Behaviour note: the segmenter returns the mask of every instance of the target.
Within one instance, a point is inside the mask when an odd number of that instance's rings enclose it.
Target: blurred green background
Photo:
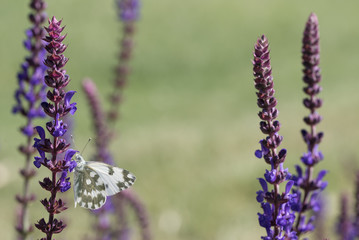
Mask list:
[[[137,25],[136,42],[132,64],[133,73],[124,93],[125,99],[121,107],[122,117],[117,127],[120,136],[111,146],[118,165],[134,172],[138,179],[133,188],[147,206],[154,239],[218,240],[257,239],[265,232],[258,226],[257,213],[260,209],[254,194],[260,187],[256,178],[262,176],[267,165],[261,160],[255,158],[253,153],[259,146],[258,141],[263,137],[258,128],[256,97],[254,92],[251,61],[254,42],[262,34],[266,34],[270,41],[272,66],[281,125],[280,134],[284,136],[282,147],[289,149],[285,166],[293,170],[305,148],[299,130],[305,126],[301,119],[308,113],[301,104],[303,99],[300,51],[302,34],[307,17],[313,10],[318,16],[320,25],[322,82],[324,105],[319,111],[324,118],[318,129],[326,132],[321,147],[326,159],[317,167],[328,169],[327,208],[327,236],[332,240],[334,222],[338,212],[338,199],[341,192],[353,193],[354,174],[358,168],[358,140],[359,131],[358,96],[359,82],[356,72],[359,68],[358,1],[289,1],[195,0],[189,1],[153,0],[142,1],[141,18]],[[81,87],[83,77],[91,77],[97,83],[104,102],[110,92],[121,34],[121,24],[117,21],[114,0],[48,0],[48,15],[63,19],[68,35],[65,41],[69,46],[65,54],[70,59],[66,68],[72,80],[69,89],[77,90],[78,111],[75,116],[76,126],[74,136],[80,149],[93,134],[88,106]],[[26,53],[22,46],[24,31],[29,25],[27,18],[29,1],[2,0],[0,4],[0,71],[1,75],[0,176],[1,239],[14,239],[15,207],[14,195],[22,190],[22,183],[18,171],[24,161],[16,148],[25,141],[17,128],[25,123],[21,116],[9,113],[14,104],[13,93],[17,85],[16,75]],[[72,190],[65,194],[71,208],[61,215],[70,224],[58,239],[77,239],[89,230],[92,223],[86,209],[73,208]],[[32,222],[45,215],[45,211],[38,201],[31,205]],[[42,167],[31,188],[40,197],[46,196],[37,183],[41,176],[49,173]],[[83,156],[90,157],[95,145],[90,145]],[[33,238],[42,237],[36,230]]]

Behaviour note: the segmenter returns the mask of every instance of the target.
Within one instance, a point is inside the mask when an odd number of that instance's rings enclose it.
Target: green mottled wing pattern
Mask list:
[[[74,183],[75,207],[79,204],[79,206],[90,209],[97,209],[104,205],[106,201],[106,196],[105,185],[103,181],[97,173],[89,167],[85,165],[82,172],[75,171],[74,178],[75,178]]]

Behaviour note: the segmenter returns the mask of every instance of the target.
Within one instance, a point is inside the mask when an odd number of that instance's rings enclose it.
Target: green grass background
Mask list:
[[[324,106],[319,110],[324,118],[318,129],[326,132],[321,146],[326,159],[317,167],[328,169],[327,208],[327,237],[335,239],[333,229],[335,218],[338,214],[338,199],[342,191],[352,195],[355,172],[358,168],[359,102],[358,91],[359,87],[358,16],[358,0],[343,1],[223,0],[194,0],[190,1],[154,0],[142,1],[141,18],[137,25],[136,42],[132,64],[133,72],[124,93],[125,99],[121,107],[122,117],[117,127],[120,136],[111,146],[118,165],[134,172],[138,178],[134,189],[147,207],[154,239],[218,240],[257,239],[265,232],[258,225],[257,214],[260,205],[255,201],[255,193],[260,187],[256,178],[262,176],[266,167],[263,161],[255,158],[252,152],[259,147],[258,142],[263,136],[258,129],[256,98],[254,92],[251,61],[254,42],[262,34],[266,34],[270,41],[273,73],[282,127],[280,133],[285,137],[282,146],[289,150],[285,166],[293,170],[305,148],[298,131],[305,126],[301,119],[308,113],[301,104],[304,94],[302,90],[300,49],[303,29],[308,16],[314,10],[320,21],[322,79]],[[72,80],[69,89],[77,90],[78,111],[75,116],[76,126],[74,135],[79,149],[93,136],[89,111],[80,83],[85,76],[95,80],[104,100],[111,91],[121,26],[117,19],[114,0],[48,0],[48,15],[63,19],[68,36],[64,42],[69,45],[65,55],[70,58],[66,68]],[[26,53],[22,46],[24,31],[29,25],[27,18],[29,1],[2,0],[0,4],[0,97],[1,120],[0,131],[0,226],[2,239],[14,239],[15,207],[14,195],[22,190],[22,183],[18,171],[24,161],[16,148],[25,140],[17,129],[25,122],[20,116],[9,114],[14,103],[13,94],[17,84],[16,74]],[[86,210],[73,207],[72,190],[65,194],[71,208],[61,215],[70,225],[57,239],[77,239],[90,230],[92,222]],[[31,205],[31,223],[45,215],[45,211],[38,201]],[[32,190],[40,197],[47,196],[36,182],[49,172],[42,167],[32,185]],[[90,156],[95,146],[91,143],[83,156]],[[34,240],[43,236],[35,230]]]

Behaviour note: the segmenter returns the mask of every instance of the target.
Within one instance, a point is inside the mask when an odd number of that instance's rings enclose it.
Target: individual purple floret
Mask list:
[[[39,169],[42,165],[51,171],[51,176],[43,179],[40,183],[41,187],[50,192],[51,196],[40,201],[49,214],[48,218],[41,218],[35,226],[47,236],[41,240],[51,240],[54,234],[60,233],[66,226],[63,221],[55,218],[55,214],[59,214],[67,208],[61,198],[57,199],[57,193],[67,191],[71,186],[68,175],[76,166],[76,162],[71,159],[77,151],[70,149],[70,144],[66,142],[64,135],[67,133],[67,124],[63,122],[63,118],[70,113],[74,114],[76,110],[76,103],[71,103],[71,99],[75,92],[71,91],[66,92],[64,88],[69,84],[70,80],[68,75],[66,75],[66,70],[63,69],[68,60],[63,54],[67,47],[62,42],[66,36],[60,35],[64,28],[60,26],[62,21],[58,21],[54,16],[49,22],[49,26],[44,28],[48,34],[43,40],[48,43],[45,48],[49,54],[44,62],[48,68],[47,73],[44,79],[47,86],[52,89],[47,92],[48,103],[43,101],[41,105],[44,111],[52,120],[46,123],[46,129],[50,138],[46,138],[46,133],[43,127],[39,126],[35,128],[38,133],[40,138],[34,138],[34,147],[39,152],[39,156],[35,158],[34,165]]]
[[[28,207],[29,203],[35,200],[35,194],[30,194],[29,183],[31,178],[35,175],[35,171],[31,167],[31,159],[35,151],[32,147],[32,139],[35,133],[33,123],[34,119],[44,117],[45,115],[40,106],[40,102],[46,98],[46,86],[43,81],[44,75],[47,67],[43,63],[46,53],[42,42],[45,32],[42,27],[43,24],[46,19],[46,15],[44,12],[46,5],[44,1],[40,0],[32,0],[30,4],[32,11],[28,16],[32,26],[26,31],[26,39],[24,42],[24,46],[29,53],[21,67],[21,71],[17,74],[18,88],[15,92],[15,97],[16,103],[12,110],[13,114],[21,114],[26,120],[26,124],[19,129],[26,138],[26,144],[22,144],[19,148],[20,152],[25,156],[25,167],[19,171],[24,180],[24,185],[22,193],[17,195],[16,198],[20,205],[17,214],[16,229],[18,233],[18,240],[26,239],[33,228],[27,221],[28,215]]]
[[[289,194],[294,183],[293,181],[287,181],[291,176],[287,169],[284,169],[283,165],[286,155],[286,149],[277,150],[282,141],[283,137],[278,134],[280,127],[280,123],[276,120],[278,113],[276,107],[277,101],[274,95],[272,72],[270,62],[268,39],[264,35],[257,40],[255,44],[253,66],[255,88],[259,91],[256,92],[258,98],[257,105],[262,109],[258,114],[261,120],[260,125],[260,129],[267,137],[259,142],[262,149],[255,151],[255,156],[259,158],[263,158],[268,165],[270,165],[270,170],[266,170],[263,178],[258,179],[263,189],[257,192],[257,201],[262,204],[263,214],[258,212],[258,217],[260,226],[266,229],[267,235],[262,237],[263,240],[280,239],[288,239],[297,240],[296,232],[292,231],[292,226],[295,220],[295,215],[290,211],[292,203],[296,203],[296,194]],[[279,193],[279,184],[286,182],[285,192]],[[268,189],[268,185],[273,186],[273,189]]]
[[[328,171],[322,169],[316,178],[313,176],[314,166],[323,159],[323,154],[317,149],[324,133],[316,131],[316,126],[323,118],[315,111],[322,106],[322,100],[316,96],[323,90],[319,85],[321,78],[319,64],[320,59],[319,52],[319,41],[318,20],[316,15],[312,13],[307,21],[303,35],[302,62],[304,67],[303,72],[304,73],[303,80],[307,85],[303,90],[308,96],[304,99],[303,104],[310,112],[309,116],[305,117],[304,121],[310,128],[309,132],[304,129],[301,131],[303,139],[307,146],[307,152],[302,155],[301,160],[305,167],[303,170],[300,166],[296,166],[297,171],[297,175],[292,178],[295,182],[296,188],[292,191],[298,194],[298,203],[291,209],[298,213],[297,221],[294,230],[300,235],[306,232],[310,232],[314,230],[314,225],[315,213],[320,211],[319,193],[327,187],[327,182],[322,180]]]

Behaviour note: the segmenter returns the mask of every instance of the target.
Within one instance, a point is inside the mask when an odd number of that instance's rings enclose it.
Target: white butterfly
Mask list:
[[[107,196],[113,195],[133,185],[136,178],[133,174],[126,170],[103,163],[92,161],[85,161],[83,157],[79,154],[75,154],[75,159],[77,163],[74,173],[74,192],[75,208],[77,204],[82,207],[94,210],[100,208],[105,204]]]

